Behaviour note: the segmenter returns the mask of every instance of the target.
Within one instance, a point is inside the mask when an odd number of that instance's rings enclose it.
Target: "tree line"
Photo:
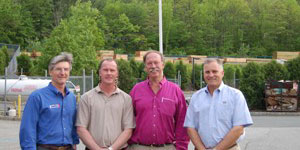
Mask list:
[[[271,55],[273,51],[295,51],[300,49],[300,0],[164,0],[162,5],[163,11],[163,37],[165,54],[191,54],[227,56],[260,56]],[[87,44],[92,44],[85,42],[95,37],[97,38],[93,46],[98,49],[112,49],[122,53],[130,54],[138,50],[158,49],[158,1],[150,0],[46,0],[0,0],[0,42],[10,44],[19,44],[24,48],[28,50],[36,49],[39,50],[47,49],[47,41],[60,35],[67,36],[66,33],[72,36],[59,39],[67,42],[74,40],[78,45]],[[76,45],[70,46],[66,45],[64,49],[71,48]],[[59,47],[52,46],[51,49],[55,50]],[[81,46],[85,48],[92,48],[88,46]],[[75,35],[80,36],[73,39]],[[52,43],[53,45],[62,43]]]

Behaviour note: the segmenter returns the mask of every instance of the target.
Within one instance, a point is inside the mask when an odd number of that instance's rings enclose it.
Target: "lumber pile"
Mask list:
[[[246,58],[224,58],[224,63],[246,63],[246,61],[247,63]]]
[[[164,62],[167,63],[165,62],[169,62],[173,63],[175,58],[173,57],[164,57]]]
[[[174,58],[173,63],[179,63],[181,60],[183,63],[184,64],[189,64],[189,62],[188,58],[184,57],[179,58],[175,59]]]
[[[118,60],[123,59],[124,60],[128,60],[128,55],[126,54],[114,54],[114,59]]]
[[[272,59],[258,58],[246,58],[246,62],[248,63],[252,62],[259,63],[268,63],[272,61]]]
[[[293,52],[279,51],[275,51],[277,52],[273,52],[273,57],[272,55],[273,59],[281,59],[288,60],[293,59],[299,56],[300,56],[300,52]]]
[[[188,55],[188,57],[187,57],[189,61],[190,65],[191,64],[193,63],[193,59],[194,59],[194,64],[203,64],[205,60],[207,57],[208,56],[202,55]]]
[[[108,58],[112,58],[113,60],[114,56],[114,51],[112,50],[101,50],[97,51],[97,59],[100,60]]]
[[[142,57],[149,51],[136,51],[135,54],[136,57]]]

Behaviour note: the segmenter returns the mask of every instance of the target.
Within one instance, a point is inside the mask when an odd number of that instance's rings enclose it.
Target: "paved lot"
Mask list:
[[[252,126],[246,129],[246,138],[240,143],[242,150],[300,150],[300,144],[299,140],[300,138],[300,116],[253,116],[255,124]],[[20,122],[16,121],[0,120],[0,150],[20,150],[18,137],[19,131],[19,126]],[[79,150],[83,150],[84,147],[81,143],[78,148]],[[190,142],[189,150],[193,150],[193,146]]]

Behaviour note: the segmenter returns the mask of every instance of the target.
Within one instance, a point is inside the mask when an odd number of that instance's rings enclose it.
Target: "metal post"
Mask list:
[[[83,69],[83,92],[84,94],[86,90],[86,86],[85,79],[86,81],[85,77],[86,79],[85,73],[85,69]]]
[[[180,69],[178,72],[178,84],[180,88],[181,86],[181,80]]]
[[[80,99],[80,93],[81,92],[77,93],[77,103],[79,103]]]
[[[162,0],[159,0],[159,47],[160,49],[159,50],[162,55],[163,53],[163,39],[162,24]]]
[[[92,90],[94,86],[93,83],[94,85],[93,77],[94,79],[93,75],[94,77],[93,71],[92,69],[91,76],[91,88]]]
[[[21,75],[23,75],[23,68],[21,68]]]
[[[21,95],[18,95],[18,118],[21,118]]]
[[[197,89],[196,88],[195,81],[195,69],[194,58],[192,58],[192,71],[193,77],[192,78],[193,90]]]
[[[5,79],[4,92],[4,113],[6,116],[7,112],[7,105],[6,107],[7,101],[6,97],[7,93],[7,87],[6,89],[7,85],[7,66],[5,69]]]
[[[202,87],[202,82],[203,84],[202,75],[202,70],[200,70],[200,90]]]
[[[233,78],[234,82],[233,80],[234,88],[236,88],[236,80],[235,71],[233,75]]]
[[[47,77],[47,70],[45,70],[45,77]]]

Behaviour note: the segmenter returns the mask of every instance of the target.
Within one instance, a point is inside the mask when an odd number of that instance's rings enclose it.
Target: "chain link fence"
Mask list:
[[[13,86],[17,86],[17,82],[21,81],[21,78],[27,77],[30,81],[31,79],[36,80],[40,79],[45,80],[51,80],[51,79],[50,75],[49,77],[46,70],[44,76],[18,76],[20,77],[14,76],[0,76],[1,83],[0,88],[0,110],[1,114],[7,114],[7,111],[12,108],[16,109],[18,95],[15,94],[19,91],[13,91],[16,90],[20,90],[22,91],[24,87],[15,87]],[[69,77],[69,81],[75,85],[75,87],[80,89],[80,95],[84,94],[87,91],[91,90],[94,86],[94,75],[92,70],[92,74],[88,75],[85,74],[85,70],[83,70],[83,72],[81,76],[71,76]],[[22,108],[23,111],[27,99],[28,93],[26,93],[26,95],[19,94],[21,95],[22,105],[21,104]],[[14,80],[14,84],[9,83],[8,81],[12,81],[13,78]],[[7,100],[7,96],[14,97],[9,99],[11,100]],[[38,85],[33,85],[34,87],[38,87]],[[73,93],[76,94],[77,97],[77,93]],[[28,87],[29,86],[25,87],[28,88]],[[5,85],[6,82],[6,87]]]

